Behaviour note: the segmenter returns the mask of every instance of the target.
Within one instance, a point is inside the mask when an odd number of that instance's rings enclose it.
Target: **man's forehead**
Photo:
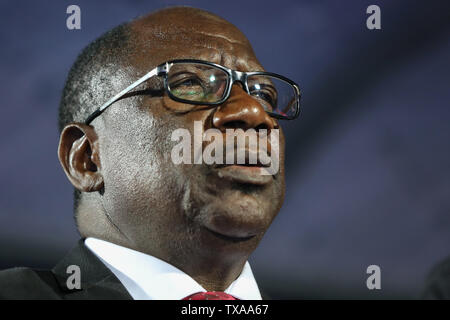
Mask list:
[[[137,52],[139,56],[135,56],[135,62],[142,66],[147,64],[156,65],[168,60],[185,58],[200,59],[209,61],[244,71],[262,69],[254,54],[252,47],[244,35],[233,25],[220,18],[213,16],[199,17],[196,11],[197,18],[193,19],[189,9],[185,16],[182,10],[177,12],[177,16],[171,15],[165,15],[163,20],[158,16],[156,20],[153,15],[135,21],[131,26],[134,37],[138,44]]]
[[[249,42],[237,27],[220,17],[209,12],[199,9],[187,7],[173,7],[158,11],[142,17],[133,21],[132,24],[137,32],[143,33],[147,30],[157,37],[163,40],[168,33],[183,33],[187,34],[192,33],[208,33],[212,35],[220,34],[225,39],[231,42],[240,42],[244,44]]]

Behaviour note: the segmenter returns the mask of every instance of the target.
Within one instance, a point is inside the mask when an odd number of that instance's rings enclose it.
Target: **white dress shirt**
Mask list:
[[[130,294],[136,300],[180,300],[192,294],[207,291],[203,287],[187,274],[177,268],[162,260],[152,256],[105,241],[90,237],[85,240],[85,244],[115,275]],[[247,260],[240,275],[224,292],[242,300],[262,300],[260,292],[248,262]]]

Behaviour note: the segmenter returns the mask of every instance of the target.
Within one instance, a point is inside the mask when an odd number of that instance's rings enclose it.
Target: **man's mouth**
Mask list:
[[[268,168],[270,167],[270,164],[265,164],[261,163],[258,157],[255,157],[257,163],[250,163],[251,156],[249,155],[252,153],[247,150],[246,149],[245,154],[244,163],[220,164],[213,166],[214,170],[219,178],[226,179],[235,182],[245,184],[264,185],[270,183],[274,179],[274,175],[269,174]]]
[[[230,180],[234,182],[245,184],[264,185],[270,183],[273,179],[273,175],[268,174],[266,167],[257,166],[253,165],[227,165],[220,167],[214,169],[218,177],[223,179]]]
[[[246,241],[251,239],[256,235],[244,236],[246,237],[235,236],[225,235],[212,230],[209,228],[206,227],[204,228],[216,237],[226,241],[237,242],[241,242]]]

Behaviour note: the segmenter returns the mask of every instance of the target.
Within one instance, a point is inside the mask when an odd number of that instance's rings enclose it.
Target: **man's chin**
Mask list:
[[[243,196],[239,199],[234,201],[228,201],[226,206],[221,202],[216,204],[211,203],[201,211],[198,221],[205,229],[214,235],[221,237],[225,240],[228,239],[231,241],[244,241],[249,240],[258,235],[263,234],[268,227],[271,221],[270,214],[258,205],[257,201],[248,196]]]
[[[190,183],[196,179],[190,179],[185,190],[183,208],[188,218],[201,228],[207,238],[218,239],[220,244],[220,240],[235,242],[255,242],[260,239],[267,229],[278,212],[277,200],[281,199],[276,191],[277,184],[271,183],[268,185],[259,185],[239,183],[225,179],[219,180],[213,175],[201,183]]]

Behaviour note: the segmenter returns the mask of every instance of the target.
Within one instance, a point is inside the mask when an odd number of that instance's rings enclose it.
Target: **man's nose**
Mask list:
[[[235,84],[232,88],[229,98],[218,108],[217,108],[213,117],[213,127],[225,132],[226,129],[234,129],[239,128],[245,130],[252,128],[256,130],[263,129],[271,130],[277,126],[274,119],[269,116],[262,106],[257,100],[246,93],[240,86]]]

